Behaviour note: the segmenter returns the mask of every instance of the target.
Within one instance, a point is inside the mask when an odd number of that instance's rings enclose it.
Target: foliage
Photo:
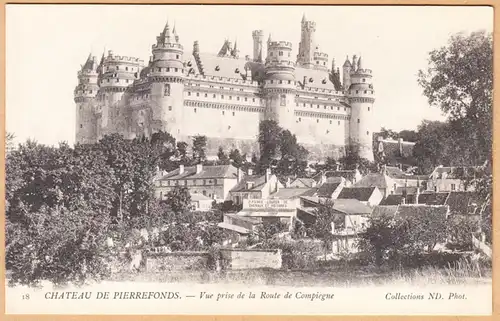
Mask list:
[[[429,55],[429,65],[426,71],[420,71],[418,82],[422,87],[431,105],[439,107],[448,117],[448,121],[433,133],[432,139],[440,139],[441,146],[448,145],[451,150],[443,153],[448,158],[463,165],[477,165],[491,159],[492,143],[492,94],[493,88],[492,51],[492,34],[480,31],[468,35],[461,33],[452,36],[446,46],[432,51]],[[431,162],[436,163],[436,158],[432,153],[428,156]],[[419,140],[426,136],[419,131]],[[420,158],[428,155],[421,152]],[[440,137],[439,133],[445,133],[445,137]],[[426,144],[422,141],[421,148]],[[453,158],[459,155],[459,159]],[[428,144],[431,139],[427,139]]]
[[[180,141],[182,142],[177,142],[177,146],[176,155],[178,158],[181,164],[187,164],[191,161],[190,160],[187,154],[188,152],[188,144],[185,142],[184,142]]]
[[[19,217],[16,221],[6,220],[6,268],[11,271],[10,284],[21,284],[36,286],[42,280],[50,281],[57,285],[64,285],[70,282],[77,284],[81,284],[90,279],[100,279],[108,275],[109,271],[107,267],[108,257],[111,253],[106,244],[106,237],[109,224],[109,216],[86,209],[76,210],[70,210],[63,207],[50,208],[44,205],[33,211],[24,210],[17,213]]]
[[[234,166],[238,168],[241,168],[245,162],[246,161],[244,157],[243,157],[238,149],[232,149],[229,154],[229,158]]]
[[[345,169],[351,170],[358,169],[361,174],[365,175],[371,172],[378,172],[378,166],[377,164],[359,156],[360,145],[354,142],[350,142],[346,147],[346,154],[338,161],[342,166]]]
[[[176,214],[183,214],[189,210],[191,206],[191,196],[188,189],[183,186],[175,186],[172,190],[167,193],[165,201],[171,210]]]
[[[217,154],[219,162],[218,163],[222,165],[228,165],[229,163],[229,158],[224,151],[223,147],[221,145],[218,150],[218,154]]]
[[[289,224],[281,221],[282,220],[279,220],[275,222],[264,222],[260,225],[258,226],[257,233],[256,231],[259,241],[267,241],[271,239],[277,235],[284,232],[288,231],[289,227]]]
[[[450,243],[456,246],[463,247],[471,247],[472,243],[471,235],[478,231],[478,222],[473,219],[473,217],[461,215],[451,215],[448,220],[446,228],[447,228],[447,234],[449,238]]]
[[[306,240],[292,241],[278,239],[270,241],[265,244],[265,247],[271,249],[281,249],[282,257],[282,269],[311,269],[317,267],[317,257],[322,254],[321,251],[321,246],[314,242]]]
[[[278,150],[281,128],[276,121],[272,120],[265,120],[260,122],[259,127],[259,131],[258,140],[260,151],[260,157],[258,169],[258,173],[264,173],[266,169],[271,166],[272,160],[276,158]]]
[[[207,137],[205,136],[198,135],[198,136],[193,137],[193,160],[194,164],[198,164],[203,163],[206,159],[206,157]]]

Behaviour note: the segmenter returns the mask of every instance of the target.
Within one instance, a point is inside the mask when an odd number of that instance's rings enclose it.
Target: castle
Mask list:
[[[116,55],[111,51],[98,62],[97,58],[90,55],[78,74],[78,83],[74,92],[76,107],[76,143],[92,143],[109,133],[118,133],[127,138],[146,136],[161,130],[169,133],[179,141],[190,142],[193,136],[202,135],[207,136],[207,155],[216,154],[219,146],[226,148],[238,148],[243,153],[258,153],[257,137],[260,120],[269,119],[276,120],[282,128],[288,129],[297,136],[297,140],[309,150],[312,158],[341,157],[345,152],[346,144],[356,143],[359,147],[360,156],[373,160],[372,122],[373,116],[374,91],[372,83],[372,70],[364,68],[361,57],[347,57],[342,67],[342,78],[333,58],[329,69],[328,55],[321,51],[315,39],[316,24],[303,16],[301,23],[301,38],[296,59],[292,55],[292,43],[285,41],[274,41],[269,34],[265,51],[263,30],[257,30],[252,33],[253,43],[253,56],[240,57],[240,53],[236,42],[225,40],[218,54],[202,53],[196,40],[191,52],[186,52],[175,27],[171,29],[168,22],[152,46],[152,54],[147,65],[141,59]]]

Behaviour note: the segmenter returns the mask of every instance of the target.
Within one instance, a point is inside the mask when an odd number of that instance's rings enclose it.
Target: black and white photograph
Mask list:
[[[5,288],[6,314],[323,315],[492,315],[492,283],[493,7],[483,6],[202,5],[8,4],[6,10],[5,209]]]

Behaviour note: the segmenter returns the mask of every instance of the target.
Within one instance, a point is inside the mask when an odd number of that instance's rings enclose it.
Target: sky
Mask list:
[[[200,51],[216,54],[226,38],[238,42],[241,56],[252,55],[252,30],[264,29],[266,39],[271,32],[273,40],[285,40],[293,43],[292,55],[296,56],[300,39],[300,22],[303,15],[316,22],[316,40],[322,50],[341,67],[347,55],[362,56],[364,67],[372,69],[376,96],[375,107],[378,112],[374,121],[378,126],[394,130],[415,129],[424,119],[435,120],[445,119],[438,108],[429,105],[417,81],[418,70],[427,68],[429,51],[446,45],[451,35],[460,32],[468,33],[479,30],[493,31],[493,11],[492,7],[410,6],[299,6],[127,5],[8,5],[6,11],[6,130],[15,134],[18,143],[30,138],[42,143],[51,145],[63,141],[73,144],[75,137],[75,105],[72,92],[77,84],[77,73],[91,51],[99,59],[104,50],[113,50],[115,54],[138,57],[148,62],[152,46],[167,21],[174,24],[186,51],[191,52],[194,40],[199,40]]]

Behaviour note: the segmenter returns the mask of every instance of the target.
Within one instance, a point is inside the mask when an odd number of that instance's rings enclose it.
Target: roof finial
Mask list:
[[[358,59],[358,64],[357,69],[360,70],[362,69],[361,55]]]
[[[272,41],[272,37],[270,32],[268,39],[268,43],[270,43]]]
[[[302,22],[305,22],[306,20],[305,12],[304,14],[303,12]]]

